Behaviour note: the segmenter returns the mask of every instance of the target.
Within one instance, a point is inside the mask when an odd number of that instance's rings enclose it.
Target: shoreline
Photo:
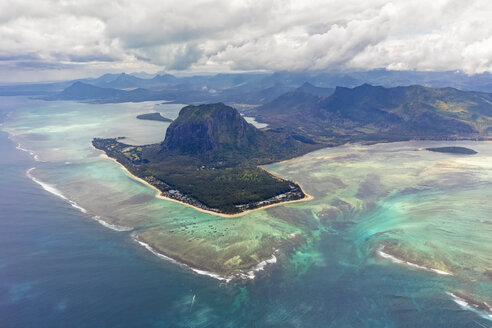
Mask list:
[[[305,196],[304,198],[267,205],[252,209],[247,210],[236,214],[228,214],[206,210],[178,200],[169,197],[163,196],[161,190],[149,183],[143,179],[131,173],[124,165],[120,163],[115,159],[110,157],[105,153],[101,150],[97,149],[97,150],[103,152],[99,156],[108,159],[118,164],[130,177],[147,186],[153,189],[157,192],[154,198],[171,201],[190,207],[201,212],[222,217],[228,218],[232,218],[239,217],[252,212],[273,207],[286,204],[312,200],[314,197],[305,192],[301,185],[295,181],[290,180],[298,185]]]

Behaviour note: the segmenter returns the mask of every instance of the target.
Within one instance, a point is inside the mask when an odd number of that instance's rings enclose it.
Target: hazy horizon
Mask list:
[[[142,71],[105,71],[95,74],[82,74],[75,76],[60,75],[56,78],[50,79],[38,79],[26,80],[22,79],[18,80],[0,80],[0,85],[33,84],[38,84],[63,82],[79,80],[86,80],[96,79],[106,75],[113,75],[115,76],[125,74],[137,77],[141,79],[151,79],[156,76],[168,74],[180,78],[189,77],[225,75],[230,74],[262,74],[266,76],[276,74],[284,74],[318,76],[326,74],[339,75],[339,76],[364,73],[385,72],[385,73],[434,74],[446,74],[450,73],[468,77],[470,78],[477,77],[491,76],[492,72],[485,72],[474,74],[468,74],[460,70],[444,70],[440,71],[434,70],[390,70],[383,68],[375,68],[377,69],[359,70],[327,71],[319,71],[315,72],[305,71],[294,72],[288,71],[263,71],[259,70],[251,71],[219,71],[213,72],[191,71],[158,71],[154,73]]]

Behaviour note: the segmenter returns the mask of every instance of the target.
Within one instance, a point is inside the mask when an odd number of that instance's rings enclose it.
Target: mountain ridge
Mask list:
[[[430,88],[417,85],[388,88],[366,84],[353,88],[337,87],[331,96],[323,97],[308,96],[298,97],[289,92],[267,104],[249,110],[248,115],[255,116],[259,122],[268,123],[272,129],[288,129],[322,142],[330,137],[335,145],[348,141],[379,140],[384,141],[407,140],[415,138],[468,138],[489,137],[492,124],[492,94],[480,92],[463,91],[453,88]]]

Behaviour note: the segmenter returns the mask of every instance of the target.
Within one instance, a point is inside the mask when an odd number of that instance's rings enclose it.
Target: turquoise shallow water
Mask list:
[[[0,316],[3,327],[398,327],[488,327],[492,325],[485,311],[479,311],[446,293],[450,292],[492,303],[492,288],[487,273],[491,267],[491,143],[461,143],[479,151],[479,156],[467,157],[416,151],[427,143],[416,142],[367,146],[352,145],[316,152],[290,162],[268,166],[269,170],[298,181],[315,197],[313,201],[277,207],[246,216],[235,222],[245,234],[257,235],[259,227],[269,236],[301,233],[308,237],[304,245],[278,253],[278,262],[253,281],[224,284],[158,258],[134,242],[130,232],[109,230],[92,219],[95,214],[116,225],[143,228],[166,224],[171,219],[211,220],[210,216],[181,205],[155,199],[153,191],[129,178],[114,164],[101,158],[87,145],[92,137],[125,135],[136,144],[156,142],[164,137],[165,126],[161,123],[134,120],[135,114],[155,109],[155,104],[92,105],[63,102],[30,102],[23,99],[3,98],[2,111],[15,110],[2,127],[11,134],[12,142],[4,132],[0,134],[2,176],[0,182]],[[26,176],[26,171],[33,167],[32,175],[51,186],[86,210],[85,214],[63,199],[45,190]],[[171,117],[180,107],[158,105],[164,116]],[[17,144],[39,156],[40,163],[27,153],[16,149]],[[382,248],[393,257],[384,258],[378,252]],[[454,275],[439,274],[428,269],[437,269]],[[410,263],[396,263],[399,258]]]

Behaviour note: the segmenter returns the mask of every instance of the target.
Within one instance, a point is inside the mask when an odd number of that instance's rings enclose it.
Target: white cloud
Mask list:
[[[243,70],[277,70],[304,71],[378,68],[432,70],[462,70],[468,73],[492,72],[492,4],[486,0],[412,0],[370,0],[318,0],[308,1],[268,0],[197,0],[193,1],[171,0],[110,1],[82,0],[46,0],[37,2],[22,0],[0,0],[0,70],[13,72],[28,71],[36,72],[43,66],[43,72],[57,69],[64,72],[96,72],[108,70]]]

